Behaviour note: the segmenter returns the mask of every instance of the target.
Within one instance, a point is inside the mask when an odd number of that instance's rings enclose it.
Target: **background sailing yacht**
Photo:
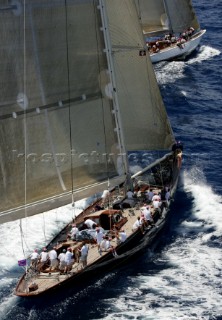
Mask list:
[[[207,30],[200,30],[200,26],[192,4],[192,0],[137,0],[138,10],[142,25],[144,34],[148,43],[150,43],[151,48],[150,52],[151,60],[154,63],[164,60],[171,60],[177,58],[184,58],[193,52],[199,45],[202,37]],[[178,41],[173,43],[169,46],[165,41],[158,41],[159,45],[159,51],[152,50],[152,46],[156,44],[156,39],[164,39],[164,35],[169,34],[173,34],[177,37],[191,27],[194,29],[194,33],[180,46]]]

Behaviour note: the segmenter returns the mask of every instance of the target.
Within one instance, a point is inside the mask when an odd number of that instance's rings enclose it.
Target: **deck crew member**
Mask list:
[[[134,197],[134,193],[130,190],[128,190],[126,194],[126,197],[129,199],[133,199]]]
[[[66,249],[62,249],[64,250],[59,254],[58,259],[60,261],[59,266],[59,270],[63,272],[65,269],[66,263],[65,261]]]
[[[80,257],[80,261],[82,265],[82,268],[85,268],[87,266],[87,262],[88,252],[89,249],[86,243],[84,242],[81,248],[82,249],[79,249],[81,255]]]
[[[143,228],[142,221],[140,216],[138,216],[136,221],[135,222],[132,227],[132,231],[136,231],[139,227],[141,231],[143,233],[144,233]]]
[[[101,197],[101,203],[103,207],[105,205],[107,201],[109,201],[110,192],[107,188],[107,190],[104,190]]]
[[[100,244],[100,249],[101,251],[105,251],[106,249],[106,238],[104,235],[103,238]]]
[[[73,255],[71,247],[69,247],[66,252],[65,255],[65,269],[64,271],[65,273],[71,270],[72,268],[72,264],[73,266],[74,260]]]
[[[96,229],[96,240],[98,248],[98,251],[101,255],[101,252],[100,245],[103,239],[103,233],[98,226]]]
[[[49,252],[50,266],[49,271],[55,270],[58,265],[57,254],[56,247],[52,247],[54,248]]]
[[[127,235],[124,229],[121,229],[119,233],[119,237],[120,243],[124,242],[126,240],[127,236]]]
[[[147,200],[150,202],[151,202],[154,195],[154,194],[151,189],[150,189],[146,190],[146,191],[145,195]]]
[[[44,265],[45,266],[47,264],[49,257],[46,247],[45,246],[40,254],[40,263],[39,270],[41,271]]]
[[[72,227],[71,232],[70,230],[70,235],[72,240],[76,240],[76,237],[79,231],[79,230],[76,225],[77,224],[73,224]]]
[[[154,220],[153,222],[153,218],[151,214],[150,208],[147,206],[145,206],[141,208],[141,213],[143,214],[144,218],[144,223],[146,227],[152,224],[153,224]]]
[[[94,229],[98,226],[97,225],[93,220],[89,219],[85,220],[84,224],[86,225],[88,229]]]
[[[38,251],[36,248],[30,256],[31,262],[31,266],[35,268],[36,269],[38,261],[40,257],[39,253],[38,255]]]

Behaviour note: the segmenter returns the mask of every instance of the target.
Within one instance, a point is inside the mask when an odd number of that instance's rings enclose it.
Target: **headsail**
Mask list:
[[[32,0],[26,2],[25,8],[17,1],[6,10],[0,10],[1,22],[0,72],[1,76],[0,113],[0,135],[1,139],[0,150],[0,188],[1,198],[0,211],[13,208],[24,204],[24,191],[26,186],[28,204],[56,195],[66,193],[71,190],[73,185],[74,190],[94,186],[96,182],[107,181],[107,178],[118,177],[116,165],[118,149],[118,142],[109,91],[110,80],[107,71],[107,64],[101,27],[100,13],[97,7],[99,1],[84,1],[72,0],[65,2],[61,0]]]
[[[122,121],[122,127],[125,143],[125,147],[127,151],[142,150],[165,150],[170,148],[174,140],[173,134],[171,128],[158,86],[153,68],[149,56],[144,49],[144,40],[135,2],[132,0],[107,0],[102,2],[105,4],[105,10],[108,18],[107,23],[107,29],[110,35],[114,72],[116,81],[116,87],[115,89]]]

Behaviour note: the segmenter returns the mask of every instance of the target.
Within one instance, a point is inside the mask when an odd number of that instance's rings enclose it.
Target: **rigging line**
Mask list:
[[[27,123],[26,110],[27,106],[26,104],[26,100],[24,99],[23,101],[24,105],[23,108],[24,110],[23,119],[24,143],[24,177],[25,175],[24,184],[24,207],[26,226],[26,233],[25,233],[27,236],[27,206],[26,208],[27,202]],[[23,52],[24,50],[23,57],[23,85],[24,97],[26,96],[26,0],[24,0],[23,9],[23,16],[24,14],[23,21]],[[24,244],[25,238],[23,232],[22,226],[22,222],[20,219],[20,231],[21,235],[22,249],[24,257],[25,257],[25,251]]]
[[[43,211],[43,231],[45,243],[46,243],[46,238],[45,225],[46,227],[45,220],[45,216]]]
[[[23,115],[23,120],[24,127],[23,125],[24,135],[24,177],[25,175],[24,184],[24,203],[25,223],[26,221],[25,230],[25,234],[24,234],[22,226],[22,221],[20,218],[20,233],[21,237],[22,249],[24,257],[26,257],[25,249],[24,244],[24,242],[26,246],[26,250],[30,250],[26,240],[27,230],[28,225],[27,220],[27,111],[28,103],[25,98],[23,101],[23,110],[24,108]],[[23,16],[24,14],[23,23],[23,52],[24,50],[23,59],[23,75],[24,73],[23,83],[24,97],[26,97],[27,72],[26,63],[26,0],[24,0],[23,9]]]
[[[104,108],[105,108],[104,104],[104,100],[102,95],[101,94],[102,108],[102,113],[103,131],[105,143],[105,162],[106,168],[107,184],[108,190],[110,186],[109,164],[109,160],[108,156],[106,131],[105,122],[105,115]],[[95,30],[97,49],[97,59],[99,75],[100,87],[101,89],[102,83],[102,70],[100,62],[100,58],[98,33],[98,29],[96,23],[97,23],[97,19],[95,19]],[[98,10],[97,1],[94,0],[94,13],[97,18],[98,18]]]
[[[67,0],[65,0],[65,27],[66,47],[66,51],[67,67],[67,71],[68,91],[68,104],[69,124],[69,132],[70,152],[70,157],[71,183],[72,201],[72,205],[75,209],[74,189],[73,174],[73,169],[72,150],[72,133],[71,114],[71,106],[70,99],[71,95],[70,90],[70,79],[69,60],[69,51],[68,32],[68,15],[67,4]],[[75,211],[74,213],[74,218],[75,216]]]
[[[99,0],[100,6],[100,11],[102,23],[102,27],[105,45],[105,49],[106,53],[108,68],[110,74],[110,78],[112,85],[113,105],[114,109],[115,124],[117,127],[117,137],[120,153],[120,155],[122,160],[123,166],[125,173],[126,178],[129,171],[129,165],[127,157],[127,153],[125,149],[125,146],[123,133],[121,116],[119,110],[119,104],[118,97],[116,89],[116,81],[114,73],[115,73],[113,61],[112,57],[114,53],[113,48],[111,42],[111,38],[109,28],[108,18],[106,14],[106,4],[103,0]],[[118,163],[118,159],[117,157],[117,161]]]

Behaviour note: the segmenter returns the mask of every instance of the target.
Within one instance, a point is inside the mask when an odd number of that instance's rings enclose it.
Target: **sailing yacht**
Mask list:
[[[73,239],[69,237],[70,224],[53,239],[44,250],[55,250],[58,255],[64,251],[72,252],[74,263],[67,273],[50,265],[29,265],[27,258],[30,253],[24,246],[24,256],[19,265],[24,267],[24,272],[17,284],[15,294],[21,297],[34,297],[57,290],[98,274],[98,270],[104,272],[125,262],[157,241],[169,217],[171,201],[175,194],[180,172],[182,149],[181,143],[176,143],[159,89],[151,61],[147,51],[135,1],[131,0],[68,0],[30,0],[21,4],[18,0],[2,8],[2,29],[1,62],[0,66],[5,89],[1,92],[1,136],[4,141],[1,145],[1,192],[2,196],[0,222],[25,218],[68,203],[74,203],[79,199],[88,197],[105,189],[109,189],[110,194],[108,203],[95,202],[73,220],[79,230],[79,236]],[[109,248],[101,251],[95,236],[84,224],[87,219],[91,220],[109,241]],[[141,164],[148,162],[152,154],[152,162],[131,174],[128,156],[140,151]],[[83,245],[87,245],[88,255],[87,265],[81,265],[78,255]],[[162,197],[157,209],[151,199],[146,198],[148,190]],[[149,207],[153,222],[144,221],[141,212],[143,206]],[[125,188],[133,188],[137,195],[132,199],[126,199]],[[119,241],[122,228],[127,234],[124,242]],[[170,192],[170,199],[164,199],[166,191]],[[137,228],[134,223],[141,218]]]
[[[137,5],[140,18],[147,44],[150,53],[151,61],[155,63],[165,60],[183,59],[192,53],[199,45],[202,37],[206,31],[201,29],[197,17],[193,8],[191,0],[138,0]]]

